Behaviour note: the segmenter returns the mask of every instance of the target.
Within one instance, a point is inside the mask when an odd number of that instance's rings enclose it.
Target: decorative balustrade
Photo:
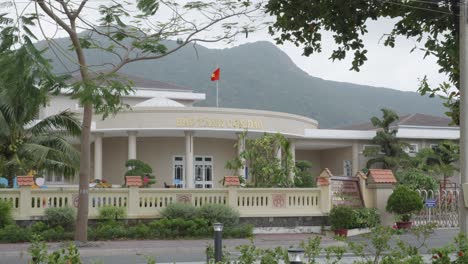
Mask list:
[[[226,204],[238,209],[242,217],[306,216],[323,215],[327,212],[327,208],[323,209],[321,199],[331,199],[322,195],[327,194],[319,188],[238,188],[212,189],[159,189],[131,187],[129,188],[97,189],[90,189],[89,196],[89,217],[92,219],[97,217],[99,208],[108,205],[122,207],[126,207],[128,218],[156,218],[160,216],[160,212],[170,204],[178,202],[189,203],[197,207],[207,204]],[[78,188],[61,188],[33,189],[26,186],[19,189],[0,189],[0,200],[10,201],[13,206],[14,217],[18,220],[24,220],[37,219],[43,216],[46,208],[57,207],[78,207]]]

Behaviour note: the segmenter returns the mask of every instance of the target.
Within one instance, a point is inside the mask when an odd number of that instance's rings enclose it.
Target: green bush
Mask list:
[[[239,212],[235,209],[227,205],[221,204],[206,204],[199,208],[197,216],[204,219],[208,221],[209,225],[217,222],[221,223],[226,227],[232,227],[236,226],[239,222],[240,217]]]
[[[193,205],[184,203],[174,203],[169,205],[161,211],[161,215],[163,218],[174,219],[179,218],[186,219],[190,219],[196,217],[197,213],[197,210]]]
[[[108,221],[109,222],[102,223],[98,225],[98,226],[94,228],[90,228],[89,232],[88,232],[91,240],[111,240],[119,238],[123,238],[127,237],[127,228],[121,223],[120,222]]]
[[[416,191],[409,188],[409,187],[402,185],[398,185],[388,199],[386,209],[388,212],[397,214],[401,219],[402,221],[406,222],[410,221],[412,214],[421,210],[422,210],[423,206],[422,198],[420,196]]]
[[[253,228],[255,228],[251,225],[240,225],[242,226],[229,227],[223,230],[223,237],[228,238],[241,238],[252,237],[253,235]]]
[[[61,241],[72,240],[73,238],[73,232],[67,232],[63,227],[59,226],[56,227],[47,229],[35,234],[39,234],[45,241],[52,241],[50,242]]]
[[[128,238],[139,239],[146,239],[153,238],[154,234],[150,227],[142,223],[137,224],[128,228]]]
[[[354,220],[354,212],[352,208],[348,206],[347,206],[339,205],[341,206],[337,206],[333,207],[330,213],[329,217],[331,226],[333,230],[342,229],[347,229],[352,228],[352,227]]]
[[[10,225],[14,222],[12,214],[12,207],[10,201],[0,200],[0,228],[2,228],[8,225]]]
[[[108,205],[107,205],[100,208],[99,207],[98,214],[98,218],[102,220],[112,221],[124,219],[126,216],[126,207],[119,207]]]
[[[310,169],[312,168],[312,164],[309,162],[304,160],[296,161],[295,167],[295,171],[294,186],[297,187],[304,188],[308,188],[315,187],[316,185],[315,181],[315,177],[312,173],[311,175]]]
[[[31,228],[32,232],[37,233],[39,233],[43,231],[48,229],[48,228],[47,224],[41,221],[37,221],[39,222],[35,222],[32,226],[31,224]]]
[[[73,227],[75,223],[75,211],[73,208],[67,207],[64,207],[60,208],[47,208],[45,211],[45,216],[44,218],[49,227],[56,227],[60,226],[64,228],[66,230],[71,230]]]
[[[410,169],[401,170],[396,173],[396,177],[399,184],[407,186],[413,189],[437,190],[439,186],[436,180],[432,177],[426,174],[428,172],[424,172],[416,168],[408,168]]]
[[[192,220],[184,219],[180,218],[172,219],[163,218],[149,223],[149,227],[150,227],[155,237],[160,238],[169,238],[192,237],[206,237],[212,234],[212,228],[206,220],[198,218]]]
[[[374,208],[361,208],[357,209],[354,209],[354,215],[353,220],[354,220],[350,228],[371,228],[377,226],[380,222],[380,216],[378,210]]]
[[[30,241],[30,240],[32,236],[32,232],[30,228],[22,228],[16,225],[10,225],[6,226],[2,229],[0,229],[0,241],[9,243],[26,242]]]

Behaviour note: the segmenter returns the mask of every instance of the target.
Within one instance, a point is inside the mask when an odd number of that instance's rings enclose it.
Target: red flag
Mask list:
[[[211,81],[216,81],[220,79],[220,68],[218,68],[212,73],[211,77]]]

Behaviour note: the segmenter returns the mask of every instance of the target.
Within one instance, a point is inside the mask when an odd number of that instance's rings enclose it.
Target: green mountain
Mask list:
[[[198,104],[202,106],[214,106],[216,98],[215,83],[210,81],[211,74],[218,64],[221,69],[221,79],[219,83],[219,98],[221,107],[243,108],[269,110],[298,114],[316,119],[322,128],[336,127],[358,122],[368,121],[374,115],[380,116],[380,109],[384,107],[396,110],[399,114],[420,113],[442,116],[445,109],[442,104],[442,100],[423,97],[415,92],[406,92],[390,89],[326,80],[311,76],[296,66],[286,54],[270,42],[262,41],[224,49],[209,49],[199,45],[186,47],[177,52],[159,60],[138,62],[125,66],[121,72],[161,81],[169,82],[193,88],[195,92],[207,93],[207,100]],[[49,50],[47,54],[53,61],[54,69],[58,72],[72,71],[76,70],[77,66],[55,49],[55,53]],[[96,65],[115,60],[112,56],[96,51],[87,51],[88,64]],[[56,43],[66,49],[68,44],[62,39],[58,39]],[[42,47],[46,43],[39,43]],[[60,62],[56,55],[60,55]]]

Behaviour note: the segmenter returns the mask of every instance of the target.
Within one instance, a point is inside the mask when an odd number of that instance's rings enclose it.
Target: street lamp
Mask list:
[[[288,263],[293,264],[303,264],[304,253],[304,249],[300,248],[292,248],[288,249],[288,257],[290,262]]]
[[[214,251],[215,263],[222,261],[222,236],[223,224],[221,223],[215,223],[213,224],[214,234]]]

